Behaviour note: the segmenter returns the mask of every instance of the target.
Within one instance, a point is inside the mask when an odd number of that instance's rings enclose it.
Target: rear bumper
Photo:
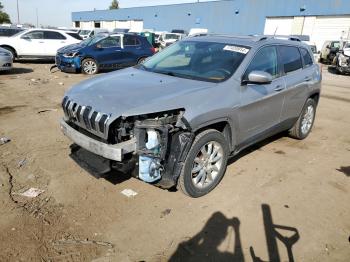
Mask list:
[[[60,121],[60,127],[65,136],[66,136],[76,144],[89,151],[95,154],[111,160],[122,161],[125,154],[133,152],[136,150],[136,138],[127,141],[112,145],[101,142],[87,136],[79,132],[70,126],[63,120]]]

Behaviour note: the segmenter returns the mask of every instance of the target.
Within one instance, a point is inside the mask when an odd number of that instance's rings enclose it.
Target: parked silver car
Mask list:
[[[120,168],[127,166],[135,167],[135,176],[144,181],[165,188],[169,188],[177,185],[183,192],[192,197],[203,196],[216,187],[225,173],[228,157],[236,154],[253,144],[281,131],[289,130],[291,136],[298,139],[305,139],[312,129],[320,93],[321,74],[319,66],[315,64],[311,50],[308,46],[294,38],[288,40],[265,36],[257,37],[204,36],[185,39],[174,44],[135,67],[113,72],[84,81],[67,91],[62,102],[64,118],[61,122],[62,132],[78,145],[109,160],[111,167]]]
[[[10,70],[12,67],[13,61],[13,57],[11,52],[5,49],[0,47],[0,71]]]

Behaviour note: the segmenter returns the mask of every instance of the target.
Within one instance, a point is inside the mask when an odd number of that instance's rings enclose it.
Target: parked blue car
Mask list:
[[[77,44],[67,46],[58,50],[56,57],[56,65],[61,71],[68,72],[82,72],[91,75],[95,74],[102,70],[110,70],[132,66],[141,62],[148,57],[154,54],[155,50],[145,37],[134,34],[113,34],[109,35],[103,34],[85,40]]]

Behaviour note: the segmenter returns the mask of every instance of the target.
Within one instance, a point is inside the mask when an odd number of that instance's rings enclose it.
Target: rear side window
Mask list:
[[[272,46],[268,46],[270,47],[265,47],[259,50],[251,62],[249,66],[246,71],[246,73],[244,79],[247,79],[249,74],[253,71],[261,71],[266,72],[272,75],[273,79],[274,78],[278,77],[279,73],[278,66],[278,59],[276,47]]]
[[[300,53],[298,48],[297,47],[287,46],[280,46],[279,48],[281,60],[282,65],[283,64],[285,73],[289,73],[297,70],[302,68],[302,61]]]
[[[123,42],[124,46],[134,46],[139,45],[141,44],[139,40],[138,40],[136,36],[133,36],[125,35],[123,39]]]
[[[305,48],[301,48],[300,51],[304,61],[304,66],[307,67],[313,64],[313,61],[309,53]]]
[[[63,40],[67,38],[61,34],[57,32],[51,31],[45,31],[44,34],[44,39],[57,40]]]

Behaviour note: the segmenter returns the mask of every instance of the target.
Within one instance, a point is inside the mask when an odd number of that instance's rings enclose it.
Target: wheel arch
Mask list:
[[[192,130],[195,135],[197,135],[202,132],[209,129],[214,129],[222,133],[227,141],[229,145],[229,148],[231,152],[234,150],[234,146],[236,145],[236,137],[234,136],[235,132],[234,124],[227,118],[219,118],[206,123],[193,130]]]
[[[18,57],[18,56],[17,52],[15,48],[9,45],[0,45],[0,47],[4,48],[8,48],[13,50],[16,58]]]

